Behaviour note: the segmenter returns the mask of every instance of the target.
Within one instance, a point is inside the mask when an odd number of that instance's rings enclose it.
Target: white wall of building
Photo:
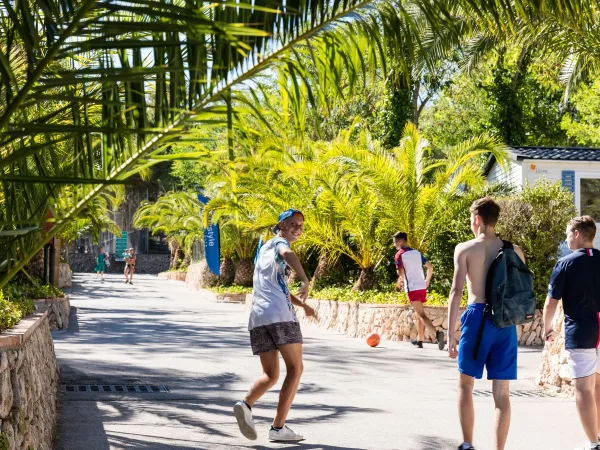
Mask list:
[[[521,161],[510,161],[507,167],[503,169],[496,163],[494,164],[487,177],[488,182],[493,183],[505,183],[512,186],[521,186],[523,178]]]

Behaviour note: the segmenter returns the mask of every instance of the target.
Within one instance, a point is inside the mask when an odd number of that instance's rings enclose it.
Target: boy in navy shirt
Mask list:
[[[545,341],[552,341],[557,333],[551,328],[558,301],[562,299],[565,316],[565,346],[569,368],[575,385],[576,403],[579,414],[588,442],[581,450],[600,450],[598,439],[600,404],[596,399],[600,392],[595,391],[600,388],[600,338],[599,315],[589,303],[595,299],[585,298],[586,294],[600,297],[600,291],[595,292],[587,287],[596,285],[594,278],[600,276],[597,269],[600,259],[600,251],[592,247],[596,231],[595,221],[588,215],[572,219],[568,224],[566,231],[566,241],[572,253],[558,260],[552,273],[547,297],[544,308]]]

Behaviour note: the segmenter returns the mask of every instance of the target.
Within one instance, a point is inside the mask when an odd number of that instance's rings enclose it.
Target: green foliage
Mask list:
[[[203,241],[204,229],[201,217],[202,206],[195,195],[187,192],[169,192],[162,196],[155,202],[143,202],[135,213],[133,218],[134,226],[139,229],[147,228],[154,234],[161,232],[166,235],[172,254],[170,268],[174,269],[178,268],[179,262],[186,258],[179,258],[180,251],[190,255],[194,242]]]
[[[541,181],[532,186],[528,186],[517,195],[504,199],[499,202],[502,209],[500,219],[496,229],[499,235],[504,239],[509,240],[521,247],[525,255],[527,264],[534,274],[534,289],[540,306],[546,297],[548,281],[553,268],[559,256],[559,247],[565,238],[566,223],[576,214],[572,193],[561,187],[560,183],[552,184],[545,181]]]
[[[15,303],[4,297],[2,291],[0,291],[0,332],[1,332],[17,324],[24,315],[23,312],[19,306],[19,304]]]
[[[8,444],[8,440],[4,432],[1,432],[0,435],[0,450],[9,450]],[[1,329],[0,327],[0,331],[2,331]]]
[[[219,286],[211,287],[210,290],[216,293],[221,294],[252,294],[252,287],[241,286],[234,284],[229,286]]]
[[[585,146],[600,146],[600,79],[597,79],[589,84],[580,86],[570,100],[575,111],[563,117],[561,126],[569,137],[577,142],[577,144]]]
[[[434,267],[434,272],[431,282],[431,289],[444,293],[449,293],[452,283],[454,268],[453,256],[455,247],[460,243],[469,240],[474,237],[470,227],[470,214],[469,209],[474,200],[490,195],[495,198],[505,196],[510,193],[509,189],[502,185],[488,185],[482,188],[465,192],[460,196],[456,196],[452,202],[447,205],[444,218],[446,222],[444,231],[438,234],[427,251],[426,255]]]
[[[322,300],[333,300],[343,302],[349,302],[379,304],[410,304],[405,293],[393,289],[393,285],[382,289],[360,291],[352,290],[350,286],[346,287],[329,287],[320,289],[316,289],[310,292],[310,298]],[[448,297],[431,290],[427,295],[427,306],[447,306]],[[466,306],[466,297],[461,300],[461,306]]]
[[[434,146],[442,148],[483,132],[499,136],[507,145],[565,145],[573,140],[560,126],[565,110],[561,107],[563,88],[559,83],[560,59],[550,54],[543,58],[536,58],[532,49],[513,46],[506,50],[500,49],[487,55],[470,73],[460,72],[453,75],[450,82],[433,104],[425,108],[421,124],[424,133],[431,137]]]
[[[441,148],[454,145],[471,137],[485,133],[495,133],[495,128],[492,124],[492,110],[493,101],[485,90],[481,87],[486,71],[482,68],[469,75],[465,73],[459,73],[453,79],[451,84],[443,90],[435,102],[424,109],[420,123],[421,128],[423,133],[430,138],[434,147]]]

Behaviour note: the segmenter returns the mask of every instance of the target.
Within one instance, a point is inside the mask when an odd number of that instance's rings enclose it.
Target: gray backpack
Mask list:
[[[492,323],[499,328],[522,324],[533,321],[535,314],[536,299],[533,289],[533,274],[515,251],[512,242],[503,241],[503,246],[489,268],[486,280],[486,305],[483,319],[480,327],[474,352],[473,359],[477,359],[479,348],[483,334],[486,315],[490,315]]]

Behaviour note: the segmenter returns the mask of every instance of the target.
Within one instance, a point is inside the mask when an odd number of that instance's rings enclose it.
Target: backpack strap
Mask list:
[[[514,245],[510,241],[502,240],[503,244],[503,249],[509,249],[514,250]]]
[[[473,360],[477,360],[480,347],[482,341],[485,323],[487,314],[488,314],[488,305],[486,302],[486,308],[485,306],[484,312],[482,316],[482,320],[478,330],[477,338],[473,352]]]

